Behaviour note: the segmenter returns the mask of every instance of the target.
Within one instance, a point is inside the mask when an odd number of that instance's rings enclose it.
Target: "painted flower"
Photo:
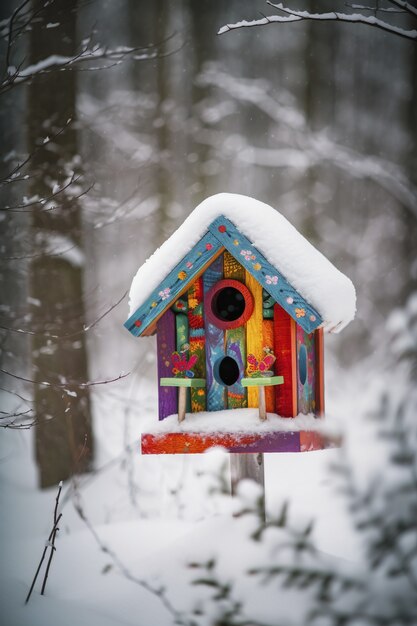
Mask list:
[[[198,389],[197,394],[199,396],[204,396],[205,394],[205,393],[204,389],[200,389],[202,388]]]
[[[157,302],[153,301],[151,304],[151,307],[154,308],[157,306]]]
[[[140,327],[142,324],[143,323],[139,320],[136,320],[134,324],[135,324],[136,327]]]
[[[293,299],[292,297],[288,297],[287,296],[286,301],[288,304],[292,304],[294,300]]]
[[[207,243],[205,247],[206,247],[206,250],[210,251],[213,247],[214,246],[210,243]]]
[[[306,314],[305,309],[301,308],[297,308],[295,309],[296,317],[298,318],[305,317]]]
[[[265,279],[267,284],[271,284],[276,285],[278,281],[278,276],[275,275],[271,276],[270,275],[266,275]]]
[[[238,246],[239,244],[239,242],[236,238],[233,242],[235,246]]]
[[[185,307],[185,303],[180,300],[179,300],[175,303],[175,307],[180,310],[183,310]]]
[[[259,271],[262,267],[260,263],[255,263],[253,266],[254,270],[258,271],[258,269]]]
[[[225,225],[221,225],[218,227],[218,231],[222,233],[226,232],[226,227]]]
[[[158,295],[162,298],[160,299],[165,300],[169,298],[170,294],[171,291],[169,287],[167,287],[159,292]]]
[[[185,271],[180,271],[178,274],[178,279],[183,280],[187,277],[187,275]]]
[[[240,254],[248,261],[253,260],[256,258],[252,253],[250,250],[241,250]]]
[[[310,315],[310,318],[309,318],[311,322],[315,322],[316,320],[316,316],[314,315]]]
[[[186,266],[189,270],[190,269],[193,267],[193,264],[189,261],[186,262]]]

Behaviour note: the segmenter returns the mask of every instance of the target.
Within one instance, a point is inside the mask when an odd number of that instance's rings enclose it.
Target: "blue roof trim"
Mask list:
[[[174,303],[190,282],[194,280],[204,267],[222,248],[226,248],[232,255],[288,313],[307,333],[313,332],[323,321],[319,314],[290,284],[285,278],[236,227],[233,223],[224,216],[220,216],[214,220],[209,227],[208,231],[192,249],[173,269],[140,307],[129,318],[124,325],[134,336],[141,336],[151,324],[170,306]]]
[[[214,220],[208,229],[216,238],[232,255],[263,287],[307,333],[313,332],[323,321],[320,315],[290,284],[287,280],[263,255],[236,227],[233,223],[224,216],[220,216]]]
[[[211,232],[207,232],[185,257],[181,260],[144,302],[127,320],[123,325],[135,336],[140,336],[153,322],[161,314],[178,299],[179,294],[184,291],[187,285],[193,281],[207,263],[223,246],[219,241]]]

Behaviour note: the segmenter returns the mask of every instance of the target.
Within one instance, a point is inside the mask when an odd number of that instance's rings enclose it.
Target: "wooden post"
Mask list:
[[[266,409],[265,388],[264,386],[260,386],[259,388],[258,386],[258,401],[259,413],[259,417],[261,421],[265,421],[267,418]]]
[[[266,519],[265,502],[264,471],[264,462],[263,453],[230,453],[231,481],[231,487],[232,495],[235,496],[237,492],[237,487],[239,482],[244,479],[251,479],[261,486],[263,497],[263,518]]]
[[[178,421],[181,422],[185,419],[186,408],[187,398],[187,387],[179,387],[178,406]]]

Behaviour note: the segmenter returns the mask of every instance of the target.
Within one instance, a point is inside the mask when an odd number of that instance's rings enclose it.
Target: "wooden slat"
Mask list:
[[[284,376],[284,384],[275,390],[276,413],[282,417],[295,417],[297,414],[297,376],[296,353],[296,340],[295,333],[296,325],[294,321],[284,309],[277,303],[274,307],[274,352],[276,357],[275,368],[275,374]]]
[[[244,326],[233,329],[229,329],[225,331],[225,346],[226,354],[232,358],[237,362],[239,369],[239,377],[235,384],[228,387],[227,394],[227,405],[229,409],[240,408],[247,408],[247,390],[241,385],[241,379],[245,376],[246,364],[246,335]],[[229,252],[225,251],[223,256],[224,262],[224,278],[237,280],[245,284],[245,271],[242,266]]]
[[[274,351],[274,342],[273,319],[263,319],[262,332],[263,330],[263,347],[269,347]],[[267,412],[275,412],[275,392],[273,388],[268,388],[265,390],[266,408]],[[268,311],[272,311],[273,316],[273,307],[268,309]],[[263,314],[265,317],[265,308]]]
[[[191,250],[174,268],[164,279],[139,308],[129,318],[124,325],[134,336],[147,335],[146,330],[155,323],[168,307],[172,305],[188,288],[191,281],[195,281],[209,264],[222,252],[222,244],[208,231],[202,238]]]
[[[259,361],[263,356],[263,313],[262,286],[249,272],[245,272],[245,281],[247,286],[251,292],[254,299],[254,309],[252,315],[248,321],[246,327],[246,342],[247,354],[253,354]],[[248,408],[258,407],[258,394],[256,389],[248,388]]]
[[[223,330],[206,321],[206,353],[207,399],[207,411],[214,411],[221,410],[227,407],[226,400],[226,388],[216,380],[213,374],[216,362],[225,356],[225,348],[224,343],[225,339]],[[203,275],[204,296],[213,285],[223,278],[223,257],[219,256],[206,270]]]
[[[324,380],[324,333],[322,328],[315,330],[316,367],[315,386],[316,407],[315,414],[320,417],[324,415],[325,411]]]
[[[264,256],[238,229],[232,222],[222,215],[214,220],[208,229],[213,235],[243,266],[268,292],[289,314],[299,324],[309,333],[315,330],[323,321],[319,314],[294,288],[287,280]]]
[[[176,329],[176,348],[179,353],[182,350],[183,346],[189,342],[188,316],[184,313],[176,313],[175,317]],[[187,393],[186,400],[186,411],[189,412],[191,411],[191,401],[189,396]],[[190,350],[186,351],[187,358],[189,358],[189,351]],[[188,307],[188,300],[184,309],[186,310]],[[181,302],[185,302],[182,299]],[[175,310],[174,306],[172,310]]]
[[[175,327],[175,315],[169,308],[159,320],[157,326],[157,353],[158,381],[162,378],[172,376],[172,362],[171,357],[176,348]],[[158,389],[159,411],[159,419],[161,420],[170,415],[177,413],[177,389],[174,388],[162,387],[159,384]]]
[[[167,387],[175,387],[198,388],[204,388],[206,385],[206,380],[201,378],[189,378],[165,377],[160,379],[160,385]]]
[[[280,385],[284,384],[284,380],[283,376],[273,376],[269,377],[246,377],[242,379],[242,383],[244,387],[266,387]]]
[[[315,412],[315,337],[314,333],[307,334],[301,327],[297,325],[296,330],[297,356],[297,385],[298,407],[298,413],[309,414]],[[304,383],[302,383],[300,373],[300,351],[304,346],[305,356],[306,377]]]
[[[190,349],[190,356],[194,354],[198,357],[194,368],[195,376],[199,378],[206,378],[205,349],[205,335],[204,322],[203,299],[203,279],[201,277],[191,285],[188,294],[188,315],[189,327]],[[205,411],[206,407],[206,390],[202,388],[200,389],[191,389],[191,412]]]

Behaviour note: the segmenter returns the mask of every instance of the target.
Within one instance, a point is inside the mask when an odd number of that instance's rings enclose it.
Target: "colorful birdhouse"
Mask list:
[[[210,447],[221,446],[232,452],[266,452],[303,451],[326,447],[327,441],[316,420],[324,415],[323,331],[339,332],[353,319],[355,312],[355,291],[352,283],[318,251],[279,213],[271,207],[251,198],[233,194],[219,194],[204,201],[138,271],[133,281],[130,294],[131,315],[124,325],[135,337],[157,334],[159,421],[150,432],[142,434],[142,453],[184,453],[202,452]]]

